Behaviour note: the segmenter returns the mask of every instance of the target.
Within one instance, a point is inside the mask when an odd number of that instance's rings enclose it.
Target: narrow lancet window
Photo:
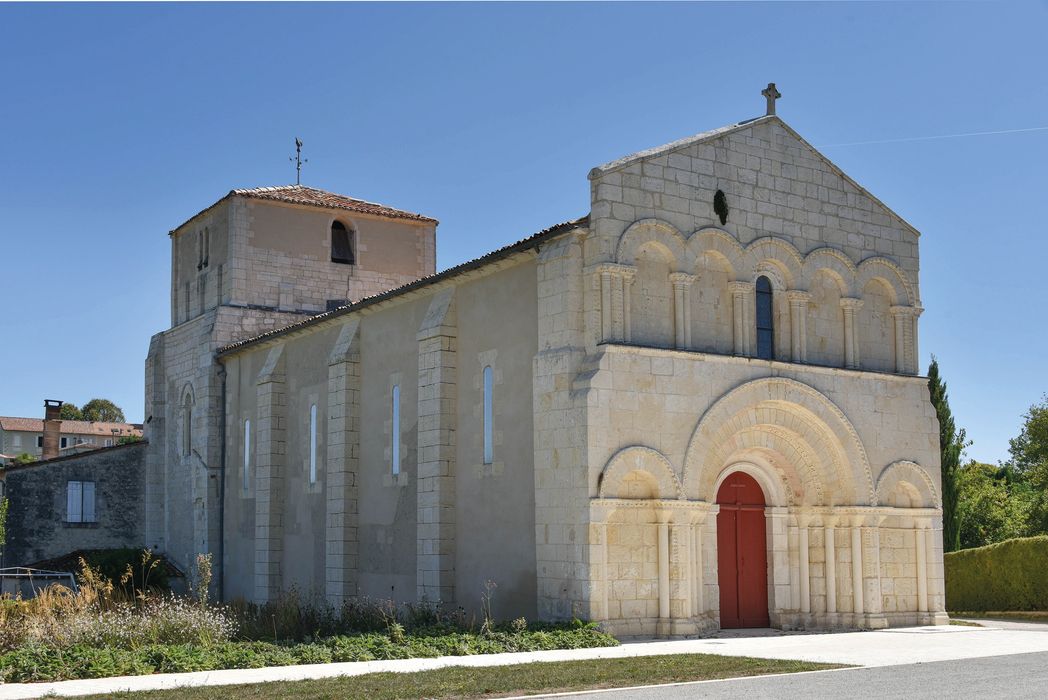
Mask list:
[[[484,465],[493,463],[493,374],[491,366],[485,366],[483,370],[483,456]]]
[[[250,481],[251,445],[251,423],[250,419],[245,419],[243,428],[244,432],[244,436],[243,440],[244,450],[242,483],[242,487],[245,492],[249,491]]]
[[[310,413],[309,434],[310,438],[309,451],[309,484],[315,484],[317,480],[317,408],[314,403],[310,408]]]
[[[756,281],[756,320],[757,342],[757,357],[763,359],[774,359],[773,299],[772,287],[769,278],[760,275]]]
[[[336,263],[349,264],[355,264],[355,239],[354,232],[339,221],[335,221],[331,227],[331,261]]]
[[[392,421],[391,430],[391,472],[394,476],[399,475],[400,471],[400,390],[399,385],[394,385],[392,389],[391,406]]]

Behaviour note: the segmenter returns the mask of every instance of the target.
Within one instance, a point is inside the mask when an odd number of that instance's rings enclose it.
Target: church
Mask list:
[[[220,597],[264,602],[291,588],[337,603],[358,596],[409,602],[425,599],[475,611],[487,590],[496,618],[593,619],[616,635],[690,635],[729,627],[864,628],[945,623],[938,425],[918,364],[919,232],[829,161],[775,114],[775,86],[768,86],[768,114],[621,158],[590,170],[590,212],[438,273],[435,219],[301,185],[234,190],[171,231],[171,327],[152,338],[146,363],[146,543],[188,568],[198,552],[213,553]]]

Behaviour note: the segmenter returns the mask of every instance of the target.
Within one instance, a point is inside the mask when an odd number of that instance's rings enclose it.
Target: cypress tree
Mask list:
[[[958,498],[959,488],[958,479],[962,452],[967,445],[965,429],[957,429],[949,404],[946,384],[940,376],[937,359],[933,356],[928,372],[928,384],[931,400],[936,412],[939,424],[942,493],[944,550],[948,552],[960,549],[960,515],[958,511]]]

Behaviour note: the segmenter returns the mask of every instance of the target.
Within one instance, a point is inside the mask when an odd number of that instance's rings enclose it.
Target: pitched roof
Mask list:
[[[233,189],[218,201],[194,215],[178,226],[172,229],[172,233],[231,197],[238,196],[249,198],[333,209],[337,209],[392,218],[437,223],[437,220],[418,213],[411,212],[302,185],[279,186]]]
[[[218,350],[217,355],[221,356],[275,337],[284,335],[360,309],[467,272],[508,257],[516,253],[536,247],[544,241],[571,230],[588,225],[590,217],[585,216],[558,224],[477,258],[440,272],[355,302],[275,330],[222,347]]]
[[[121,430],[120,435],[134,434],[141,435],[142,431],[142,425],[125,423],[61,420],[60,433],[79,435],[97,435],[111,437],[114,429]],[[28,432],[43,432],[44,420],[35,418],[11,417],[0,416],[0,429],[5,431]]]
[[[593,168],[590,173],[590,178],[596,177],[651,157],[673,152],[692,145],[719,137],[750,126],[760,122],[777,119],[776,115],[767,115],[762,117],[746,120],[689,136],[666,144],[634,153]]]
[[[898,220],[903,226],[915,236],[919,237],[920,233],[916,228],[846,173],[830,159],[811,144],[777,115],[765,115],[701,133],[646,150],[637,152],[593,168],[589,174],[589,178],[593,179],[643,160],[653,157],[671,153],[696,144],[716,139],[731,133],[769,122],[776,122],[821,160],[835,173]]]

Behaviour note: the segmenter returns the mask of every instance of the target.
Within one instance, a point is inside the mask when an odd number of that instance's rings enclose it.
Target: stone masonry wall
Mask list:
[[[81,549],[100,549],[144,546],[144,471],[146,443],[134,443],[7,469],[6,480],[10,509],[7,522],[8,540],[3,557],[3,566],[23,566]],[[92,481],[95,485],[95,503],[96,523],[67,523],[67,485],[68,481]]]

